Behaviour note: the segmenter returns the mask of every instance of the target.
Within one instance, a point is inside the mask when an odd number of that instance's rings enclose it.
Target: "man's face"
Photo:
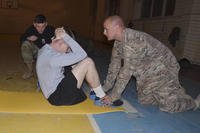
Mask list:
[[[103,34],[107,37],[108,40],[114,40],[115,38],[115,31],[116,33],[115,25],[114,25],[109,21],[105,21],[104,24],[104,30]]]
[[[38,32],[38,33],[42,34],[44,31],[47,25],[47,23],[34,23],[34,26]]]
[[[55,39],[57,40],[53,40],[52,43],[56,43],[56,49],[58,52],[65,53],[67,52],[69,48],[68,43],[67,45],[63,39]]]

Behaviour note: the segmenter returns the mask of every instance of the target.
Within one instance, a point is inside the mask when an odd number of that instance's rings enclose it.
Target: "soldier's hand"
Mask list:
[[[107,95],[105,96],[102,98],[101,97],[101,102],[106,106],[110,106],[112,104],[112,100],[110,96]]]
[[[31,41],[35,41],[39,38],[37,36],[33,35],[28,37],[27,36],[27,40]]]
[[[112,86],[109,82],[105,82],[102,87],[105,92],[109,91],[112,87]]]

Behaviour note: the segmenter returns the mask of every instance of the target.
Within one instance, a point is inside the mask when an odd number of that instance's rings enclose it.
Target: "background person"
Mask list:
[[[54,31],[55,31],[54,27],[53,27],[49,25],[48,24],[45,16],[41,14],[37,15],[36,15],[33,22],[33,25],[32,25],[26,29],[25,33],[21,36],[20,41],[22,45],[21,46],[21,51],[22,57],[27,68],[27,72],[24,73],[22,77],[24,78],[22,79],[27,79],[33,76],[33,63],[35,58],[36,60],[38,49],[39,49],[45,45],[43,44],[49,43],[47,44],[51,43],[51,39],[54,35]]]

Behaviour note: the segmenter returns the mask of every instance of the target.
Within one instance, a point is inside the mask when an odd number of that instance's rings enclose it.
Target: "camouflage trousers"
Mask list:
[[[34,43],[28,41],[24,41],[21,46],[21,54],[23,59],[25,63],[32,63],[34,59],[36,59],[37,58],[38,48]]]
[[[170,92],[164,91],[156,91],[152,92],[149,94],[141,93],[143,92],[139,91],[138,96],[139,102],[142,104],[147,104],[158,105],[160,109],[161,110],[167,112],[181,112],[186,111],[192,109],[194,109],[196,106],[193,99],[188,95],[184,93],[180,90],[175,90]],[[166,89],[168,88],[167,86]]]
[[[171,73],[167,70],[162,70],[156,74],[154,74],[150,76],[146,76],[147,78],[143,80],[137,80],[138,84],[137,85],[138,95],[138,99],[140,103],[144,104],[148,104],[157,105],[162,111],[174,113],[172,112],[181,112],[196,108],[196,105],[193,98],[185,93],[185,89],[181,86],[178,79],[178,75]]]

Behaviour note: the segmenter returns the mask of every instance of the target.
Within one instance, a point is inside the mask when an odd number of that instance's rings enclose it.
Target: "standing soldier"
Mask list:
[[[109,16],[104,22],[104,34],[108,40],[115,40],[112,52],[111,62],[109,66],[108,73],[103,87],[105,91],[112,90],[110,94],[111,101],[114,101],[120,99],[121,95],[132,76],[135,76],[137,84],[138,99],[141,104],[150,104],[159,106],[160,110],[168,112],[180,112],[192,109],[198,108],[200,103],[200,94],[195,101],[188,95],[186,94],[184,89],[179,82],[178,75],[180,67],[175,57],[169,49],[159,41],[151,36],[149,34],[131,29],[125,27],[122,19],[118,16]]]

